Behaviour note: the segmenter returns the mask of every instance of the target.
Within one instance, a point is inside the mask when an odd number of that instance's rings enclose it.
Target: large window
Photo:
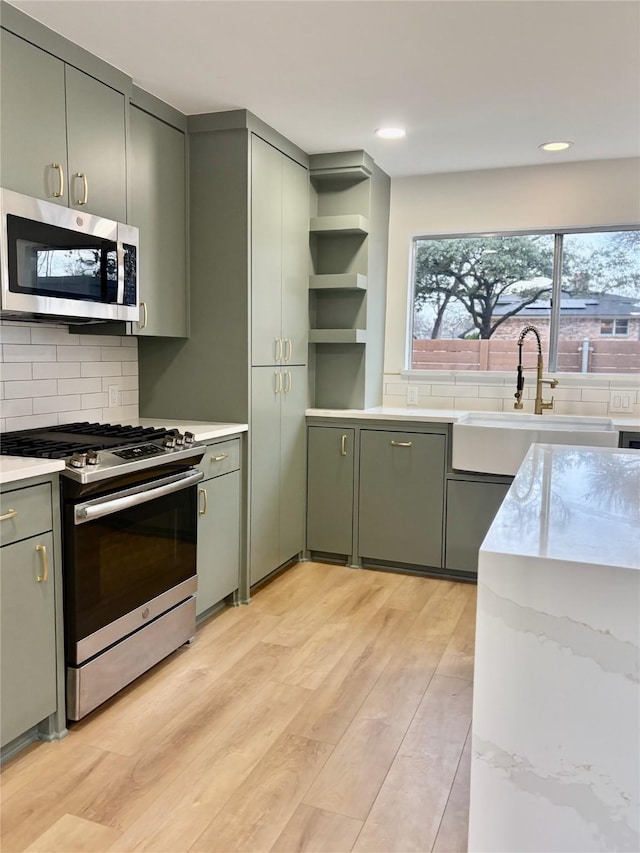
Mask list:
[[[629,230],[469,236],[415,239],[413,265],[413,309],[411,313],[411,369],[513,370],[517,362],[517,338],[525,325],[536,326],[542,340],[545,365],[552,371],[611,373],[640,373],[640,229]],[[527,347],[536,345],[532,336],[527,338]]]

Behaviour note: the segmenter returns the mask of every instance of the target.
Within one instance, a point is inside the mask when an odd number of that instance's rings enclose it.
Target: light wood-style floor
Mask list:
[[[318,853],[436,851],[466,851],[475,603],[474,585],[313,563],[300,563],[255,594],[252,605],[228,609],[199,628],[195,644],[181,649],[71,730],[63,741],[35,744],[2,768],[2,853],[25,850],[67,853],[103,851],[200,852],[204,853],[312,851]]]

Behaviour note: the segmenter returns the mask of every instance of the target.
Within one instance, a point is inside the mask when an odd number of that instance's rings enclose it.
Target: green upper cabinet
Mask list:
[[[1,181],[2,187],[119,221],[127,221],[126,179],[126,100],[123,94],[3,29],[1,49],[2,82],[1,97]]]
[[[0,129],[1,185],[5,188],[31,196],[66,205],[68,201],[67,183],[67,152],[65,102],[65,71],[63,62],[6,31],[1,30],[1,72]]]
[[[306,283],[308,279],[307,232],[308,200],[308,171],[255,134],[251,136],[251,263],[251,351],[253,366],[281,364],[307,364],[308,297]]]
[[[69,206],[122,222],[126,221],[127,212],[126,197],[126,162],[125,99],[123,95],[68,64],[65,69],[66,90],[69,186]]]
[[[131,209],[130,222],[139,229],[140,251],[140,275],[139,279],[141,307],[140,325],[133,330],[139,335],[185,337],[188,333],[186,243],[186,168],[185,133],[131,104],[130,114],[131,142]]]

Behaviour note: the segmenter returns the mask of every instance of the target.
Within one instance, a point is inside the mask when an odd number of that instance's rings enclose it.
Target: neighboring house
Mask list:
[[[560,339],[573,340],[612,338],[634,341],[640,340],[640,299],[609,293],[573,296],[563,292],[560,309]],[[549,298],[530,303],[517,314],[501,323],[492,335],[492,339],[507,339],[512,340],[518,336],[520,330],[527,324],[535,325],[543,338],[548,338],[551,309]],[[493,312],[494,318],[503,315],[512,310],[520,301],[516,295],[505,295],[499,299]]]

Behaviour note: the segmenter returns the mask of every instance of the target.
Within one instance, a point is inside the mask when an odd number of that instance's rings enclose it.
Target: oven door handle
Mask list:
[[[204,473],[200,471],[194,471],[176,477],[168,478],[169,482],[165,482],[161,485],[107,499],[101,498],[76,505],[74,513],[74,524],[78,525],[124,510],[128,509],[187,488],[194,485],[204,479]]]

